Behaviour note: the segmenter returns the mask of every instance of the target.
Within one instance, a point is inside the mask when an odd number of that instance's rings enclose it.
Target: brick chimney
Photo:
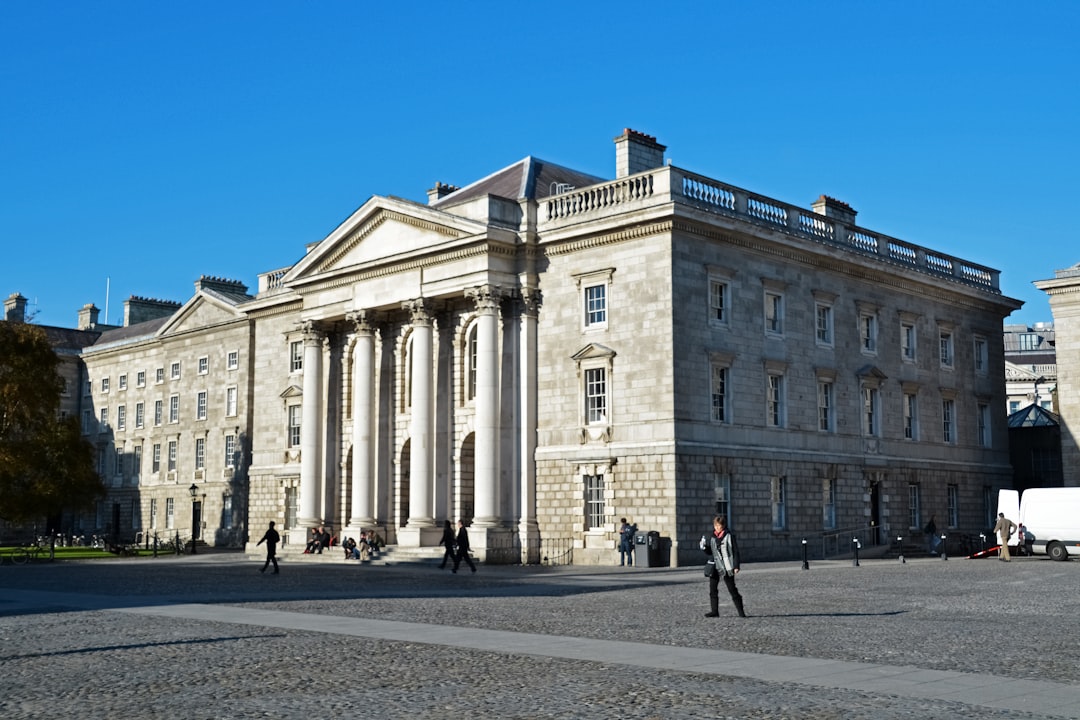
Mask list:
[[[132,295],[124,303],[124,327],[168,316],[172,314],[181,307],[181,303],[177,302],[147,298]]]
[[[665,146],[657,142],[655,137],[633,130],[625,128],[623,134],[613,139],[616,145],[616,178],[620,178],[663,166]]]
[[[429,205],[433,204],[447,195],[460,189],[458,186],[437,182],[434,188],[427,190],[428,200]]]
[[[21,323],[25,322],[25,315],[27,299],[18,292],[14,292],[4,301],[5,321],[16,323]]]
[[[196,290],[210,289],[225,293],[243,295],[247,293],[247,286],[240,281],[236,280],[219,277],[202,275],[195,284]]]
[[[78,330],[90,330],[95,328],[98,324],[99,309],[91,303],[88,303],[79,310],[78,317]]]
[[[857,213],[851,206],[846,203],[823,194],[812,204],[812,208],[815,213],[831,218],[839,220],[845,224],[854,225]]]

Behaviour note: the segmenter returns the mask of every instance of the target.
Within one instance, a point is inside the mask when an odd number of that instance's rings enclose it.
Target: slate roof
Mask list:
[[[524,198],[538,200],[557,194],[557,186],[584,187],[606,182],[605,179],[548,162],[532,156],[528,156],[519,161],[437,200],[430,206],[444,208],[479,197],[492,195],[513,200]]]

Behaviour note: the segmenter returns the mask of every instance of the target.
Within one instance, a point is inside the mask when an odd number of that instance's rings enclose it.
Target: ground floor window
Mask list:
[[[604,476],[600,474],[584,475],[586,522],[587,529],[600,529],[604,526],[606,518],[604,482]]]

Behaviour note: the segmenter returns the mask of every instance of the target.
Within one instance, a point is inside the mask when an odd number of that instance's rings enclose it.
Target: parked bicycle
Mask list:
[[[49,549],[35,542],[12,548],[7,551],[7,555],[13,564],[20,565],[26,564],[31,560],[38,560],[43,555],[48,555]]]

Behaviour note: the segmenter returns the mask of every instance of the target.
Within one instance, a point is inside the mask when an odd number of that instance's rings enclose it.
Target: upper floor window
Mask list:
[[[989,448],[992,446],[991,437],[991,426],[989,405],[984,403],[979,403],[977,407],[977,429],[980,447]]]
[[[952,368],[954,365],[953,336],[951,332],[946,331],[942,331],[939,336],[940,356],[940,363],[943,368]]]
[[[590,368],[585,370],[585,416],[586,424],[607,424],[607,375],[606,368],[599,368]]]
[[[988,355],[988,345],[986,339],[981,336],[975,336],[973,340],[973,359],[975,372],[980,375],[987,374],[989,364]]]
[[[206,442],[205,438],[196,438],[195,443],[195,469],[205,469],[205,458]]]
[[[290,344],[290,372],[298,372],[303,370],[303,345],[302,341],[292,341]]]
[[[170,375],[171,379],[175,380],[179,380],[181,376],[181,362],[173,362],[170,367]]]
[[[169,400],[169,423],[175,423],[179,422],[179,395],[172,395]]]
[[[234,370],[238,368],[238,351],[234,350],[235,351],[229,351],[227,355],[227,370]]]
[[[913,392],[905,392],[903,396],[903,413],[904,435],[905,439],[912,440],[918,440],[918,413],[917,394]]]
[[[824,346],[832,347],[834,342],[833,321],[833,309],[831,305],[818,303],[815,310],[816,322],[816,344]]]
[[[724,365],[714,362],[711,367],[711,421],[722,423],[728,422],[728,376],[729,368]]]
[[[123,405],[119,405],[117,409],[117,430],[126,430],[126,407]]]
[[[914,362],[916,359],[916,332],[914,323],[901,322],[901,355],[903,360],[907,362]]]
[[[199,391],[197,394],[197,402],[196,419],[201,420],[205,420],[207,417],[207,391]]]
[[[708,315],[710,324],[724,326],[728,324],[728,315],[730,303],[730,286],[726,280],[710,277],[709,284],[709,302]]]
[[[1019,349],[1022,351],[1030,351],[1037,350],[1041,343],[1041,339],[1039,335],[1034,333],[1023,333],[1019,335]]]
[[[238,391],[236,387],[228,387],[226,390],[226,417],[233,417],[237,415],[238,410],[237,403]]]
[[[863,433],[868,436],[876,436],[880,435],[880,399],[878,387],[863,386]]]
[[[118,378],[118,390],[127,390],[127,374],[121,374]]]
[[[163,416],[163,400],[155,400],[154,407],[154,425],[158,426],[162,424]]]
[[[474,323],[468,330],[465,351],[466,372],[465,377],[466,383],[465,392],[467,400],[472,400],[476,397],[477,375],[478,326]]]
[[[142,428],[144,425],[144,403],[139,401],[136,405],[135,426],[137,428]]]
[[[772,517],[772,530],[786,530],[786,478],[782,476],[772,478],[771,483]]]
[[[862,313],[859,320],[861,348],[864,353],[871,354],[876,354],[877,350],[878,330],[876,315],[868,313]]]
[[[137,374],[136,387],[140,388],[145,386],[146,382],[146,371],[138,371]]]
[[[301,443],[301,425],[302,405],[290,405],[288,408],[288,419],[287,434],[289,447],[299,447]]]
[[[834,382],[830,379],[819,379],[818,384],[818,420],[819,430],[826,432],[833,432],[835,428],[834,407]]]
[[[155,372],[155,383],[159,384],[163,383],[165,378],[164,368],[157,368]]]
[[[955,401],[952,399],[944,399],[942,403],[942,440],[946,443],[954,443],[956,440],[955,415]]]
[[[588,328],[606,326],[607,320],[607,286],[602,284],[589,286],[585,287],[585,326]]]
[[[225,460],[224,465],[228,468],[232,468],[236,466],[236,435],[230,434],[225,436]]]
[[[108,393],[110,389],[110,378],[105,377],[100,380],[100,388],[102,393]]]
[[[764,298],[765,328],[766,335],[782,335],[784,331],[784,299],[782,294],[766,291]]]
[[[784,375],[770,372],[767,376],[766,396],[767,400],[766,415],[766,424],[770,427],[785,427],[785,396]]]
[[[203,356],[198,358],[197,365],[197,371],[199,375],[203,375],[208,374],[209,361],[207,356]]]

